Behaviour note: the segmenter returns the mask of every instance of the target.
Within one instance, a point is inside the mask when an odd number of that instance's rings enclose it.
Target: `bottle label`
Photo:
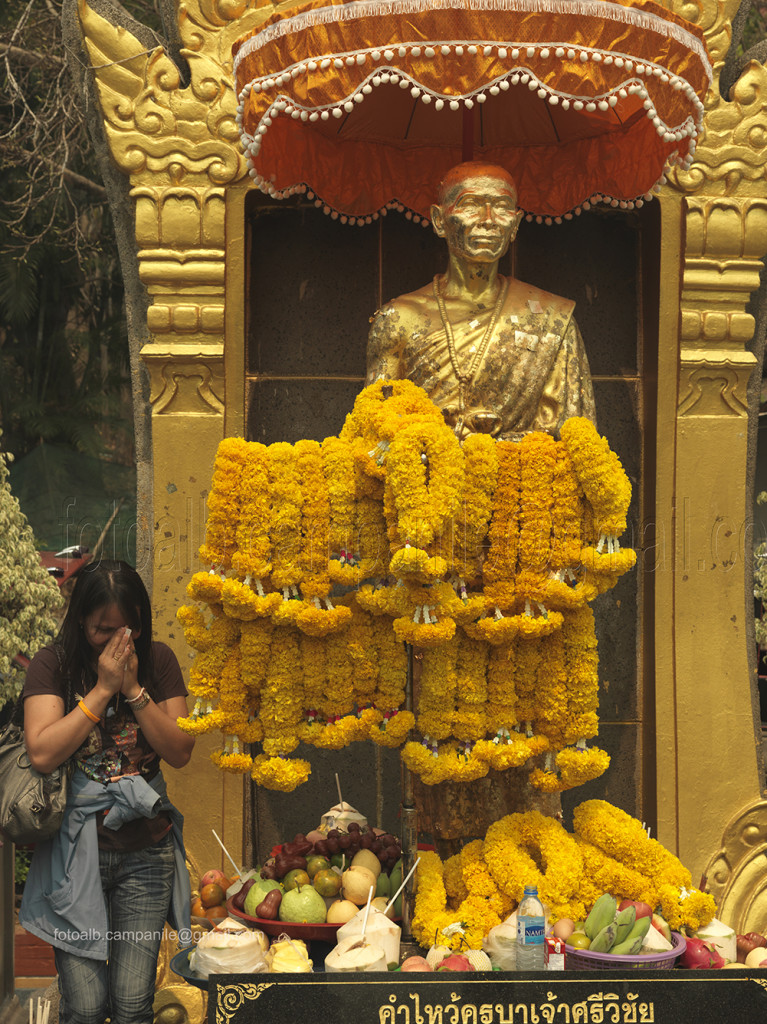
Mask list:
[[[522,945],[527,945],[542,946],[544,941],[545,927],[545,922],[543,917],[526,917],[517,919],[517,941]]]

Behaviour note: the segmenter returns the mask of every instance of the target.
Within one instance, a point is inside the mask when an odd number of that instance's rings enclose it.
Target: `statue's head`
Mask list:
[[[515,236],[522,214],[517,208],[517,190],[511,175],[503,167],[481,162],[468,162],[457,165],[448,171],[439,186],[437,203],[431,207],[432,224],[437,235],[446,239],[450,252],[475,262],[495,263],[504,255]]]

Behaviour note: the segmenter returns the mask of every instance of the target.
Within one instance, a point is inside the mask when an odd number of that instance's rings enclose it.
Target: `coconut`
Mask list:
[[[733,929],[714,917],[707,925],[702,926],[694,932],[694,936],[714,946],[726,962],[737,961],[737,936]]]
[[[348,972],[381,971],[385,972],[388,970],[386,954],[380,946],[375,944],[366,937],[363,939],[359,934],[349,936],[341,940],[338,944],[327,956],[325,962],[325,969],[327,973]]]
[[[385,951],[387,964],[398,965],[400,953],[401,928],[393,922],[383,913],[375,909],[371,906],[368,916],[365,937]],[[348,938],[361,935],[365,916],[366,908],[362,908],[345,924],[338,930],[337,937],[339,941]]]
[[[326,833],[334,828],[340,831],[348,831],[348,825],[352,822],[358,822],[361,831],[366,831],[368,826],[367,818],[345,801],[333,806],[322,817],[319,831]]]

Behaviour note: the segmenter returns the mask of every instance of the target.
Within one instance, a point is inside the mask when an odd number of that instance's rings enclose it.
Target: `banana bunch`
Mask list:
[[[589,948],[590,952],[609,953],[615,955],[635,955],[640,952],[651,923],[650,916],[636,919],[636,907],[630,906],[621,911],[617,911],[617,901],[611,894],[603,894],[595,903],[584,924],[584,931],[590,942]]]

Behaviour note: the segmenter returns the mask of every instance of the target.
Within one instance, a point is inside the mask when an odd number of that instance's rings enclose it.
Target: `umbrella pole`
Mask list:
[[[464,107],[462,113],[462,162],[469,162],[474,160],[474,108],[468,109]]]

